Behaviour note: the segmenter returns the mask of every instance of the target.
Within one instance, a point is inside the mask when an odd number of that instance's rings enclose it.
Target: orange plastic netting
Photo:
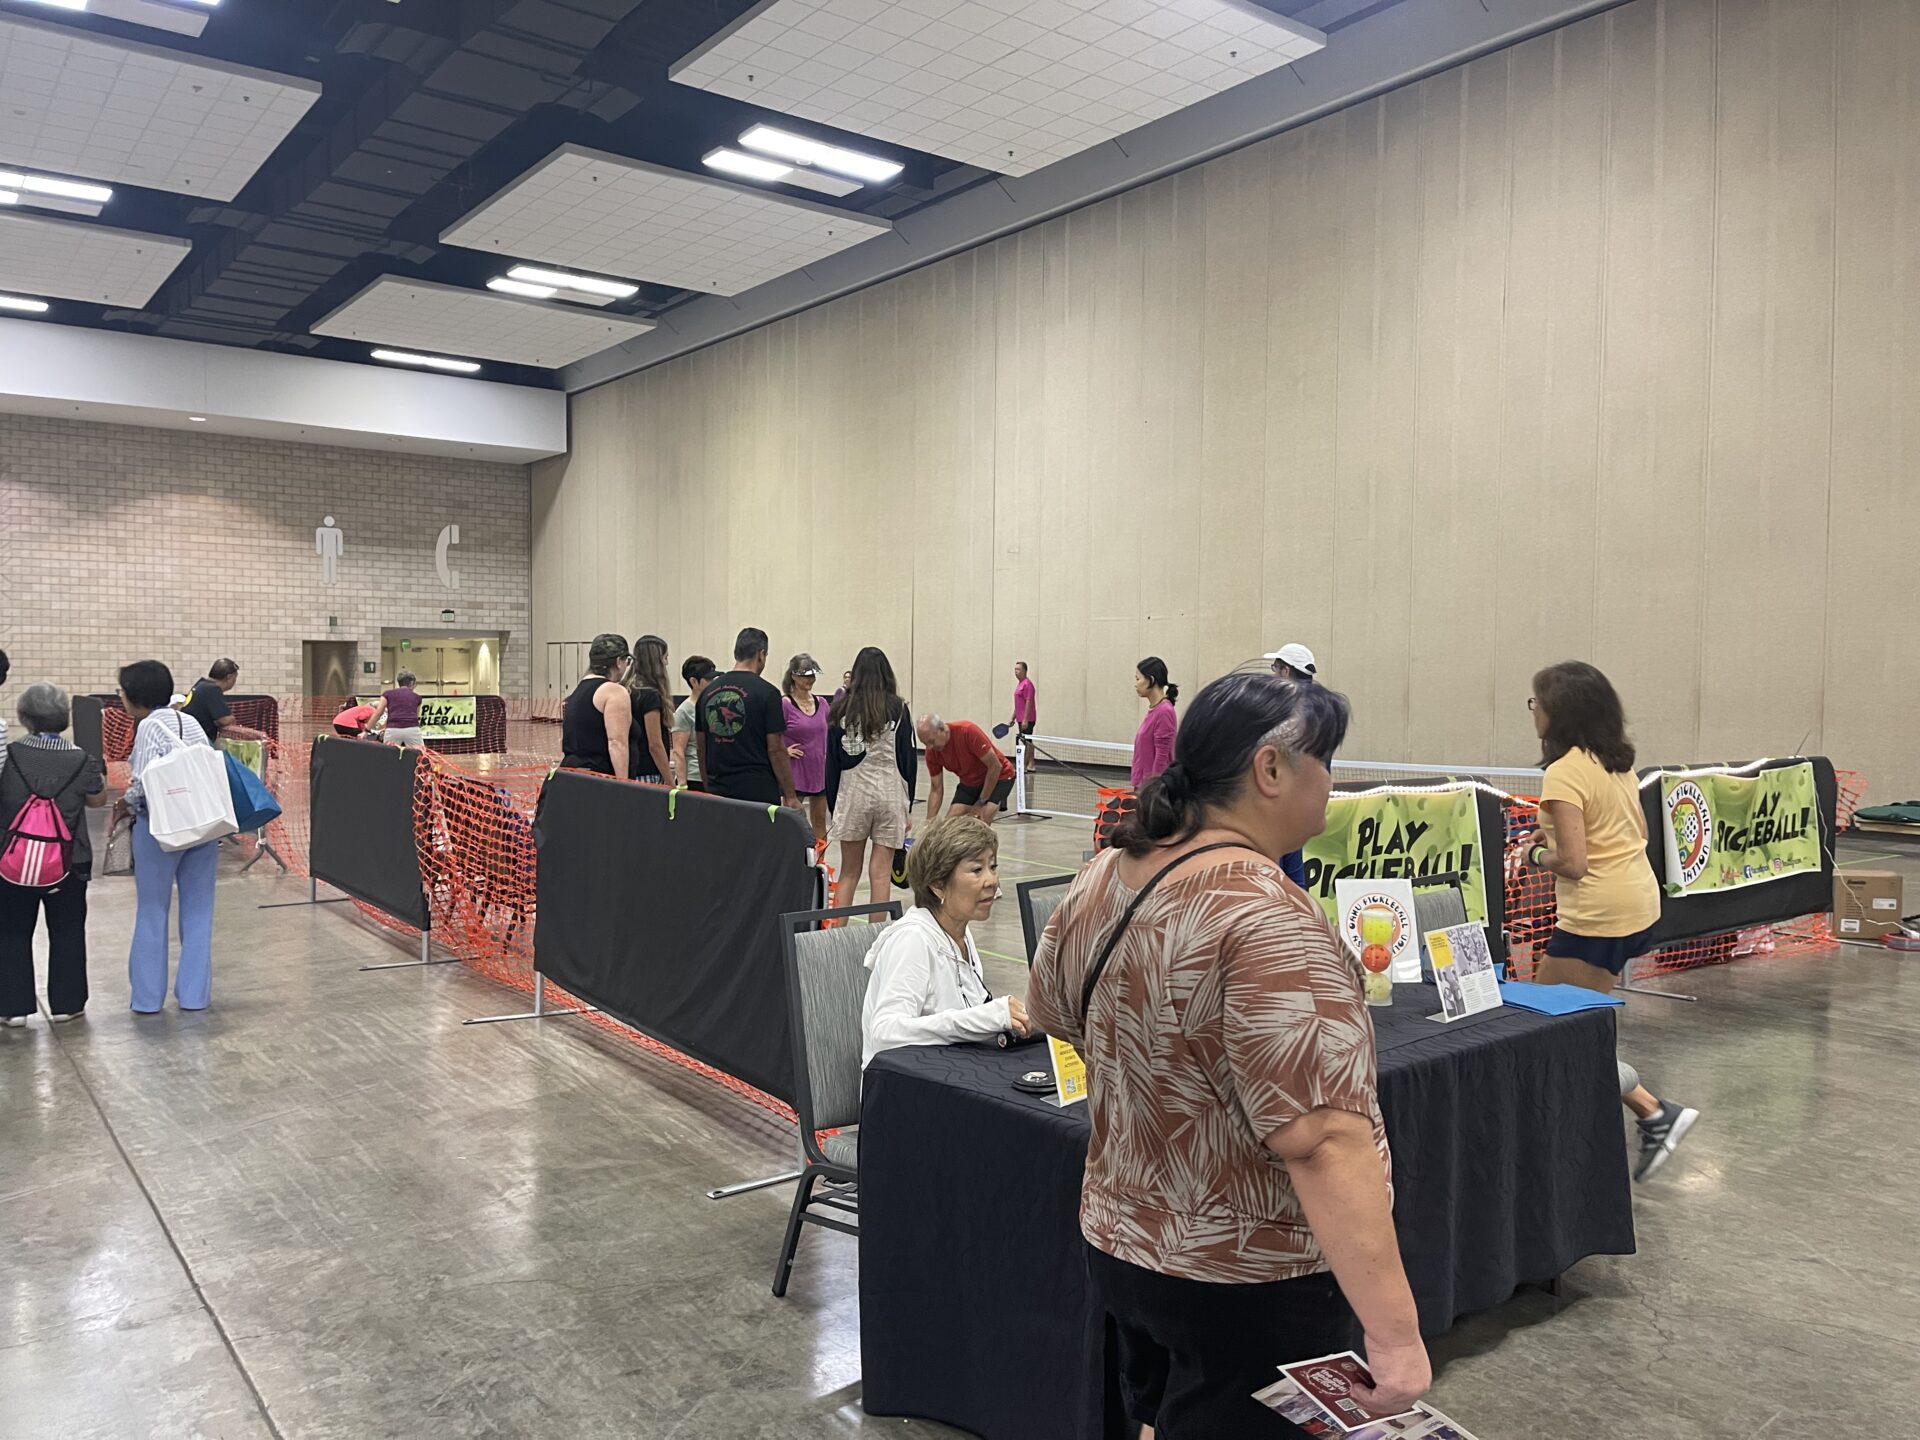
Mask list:
[[[414,797],[415,842],[436,945],[488,979],[528,995],[535,990],[532,943],[536,872],[532,825],[541,786],[560,757],[559,704],[509,700],[504,753],[447,755],[430,750],[418,771]],[[269,734],[267,781],[284,813],[265,830],[266,841],[292,872],[307,876],[310,834],[308,788],[310,751],[316,736],[333,734],[332,717],[348,704],[345,700],[297,697],[276,701],[236,699],[232,708],[239,723]],[[789,1105],[615,1020],[549,981],[545,987],[549,1011],[579,1008],[585,1021],[649,1053],[692,1071],[788,1121],[796,1117]],[[103,744],[113,782],[125,786],[133,730],[125,713],[111,708],[103,714]],[[412,936],[418,932],[355,900],[354,908],[380,927]]]
[[[532,945],[536,863],[531,826],[541,786],[560,756],[558,702],[506,701],[502,753],[450,755],[430,752],[418,772],[414,803],[416,844],[436,943],[488,979],[527,994],[534,989]],[[316,735],[332,733],[332,718],[346,703],[337,699],[240,699],[232,703],[239,722],[269,735],[267,779],[284,812],[266,831],[267,841],[293,872],[307,874],[309,819],[307,790],[310,749]],[[1527,978],[1556,917],[1552,876],[1524,863],[1524,842],[1539,823],[1537,799],[1505,796],[1504,879],[1511,969],[1516,978]],[[1638,974],[1668,973],[1755,955],[1808,953],[1835,946],[1825,913],[1677,944],[1639,962]],[[692,1070],[777,1115],[792,1120],[792,1108],[601,1013],[583,1018],[644,1050]],[[133,730],[125,713],[110,707],[103,716],[103,743],[112,782],[124,786]],[[1847,829],[1865,791],[1859,772],[1839,770],[1838,828]],[[1129,791],[1102,790],[1097,844],[1131,802]],[[548,996],[557,1008],[585,1004],[549,983]],[[411,935],[411,929],[355,902],[376,923]]]

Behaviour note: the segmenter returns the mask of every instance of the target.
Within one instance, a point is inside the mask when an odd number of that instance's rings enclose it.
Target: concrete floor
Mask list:
[[[131,881],[94,885],[95,1003],[84,1023],[0,1032],[0,1232],[10,1243],[0,1278],[0,1437],[108,1437],[786,1437],[954,1435],[939,1425],[865,1418],[860,1409],[855,1243],[810,1231],[785,1302],[767,1291],[788,1192],[707,1202],[706,1187],[780,1169],[790,1144],[765,1114],[698,1079],[568,1021],[462,1028],[465,1017],[521,1008],[521,999],[455,967],[361,975],[356,965],[407,957],[343,906],[260,911],[258,902],[301,898],[305,882],[222,874],[214,1009],[137,1018],[125,1010]],[[1436,1401],[1490,1440],[1551,1436],[1742,1437],[1820,1433],[1909,1434],[1920,1397],[1920,1263],[1913,1258],[1920,1161],[1909,1118],[1920,1105],[1920,965],[1850,948],[1815,958],[1753,960],[1668,981],[1702,1003],[1632,999],[1623,1048],[1658,1090],[1702,1107],[1706,1117],[1671,1167],[1636,1196],[1642,1254],[1577,1266],[1559,1299],[1535,1292],[1465,1324],[1436,1348]],[[1054,873],[1079,861],[1087,827],[1056,821],[1002,827],[1007,881]],[[981,936],[997,986],[1023,985],[1018,913],[1010,899]],[[1920,898],[1920,862],[1895,860]]]

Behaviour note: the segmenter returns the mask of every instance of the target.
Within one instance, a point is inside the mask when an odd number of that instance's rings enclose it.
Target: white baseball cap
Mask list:
[[[1282,662],[1297,671],[1310,675],[1316,673],[1316,666],[1313,654],[1307,647],[1298,643],[1289,643],[1262,657],[1271,662]]]

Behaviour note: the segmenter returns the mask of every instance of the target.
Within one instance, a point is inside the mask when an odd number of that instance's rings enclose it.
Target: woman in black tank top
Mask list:
[[[629,649],[625,638],[610,633],[596,636],[589,649],[589,674],[580,680],[565,702],[562,720],[563,755],[560,768],[578,769],[609,775],[619,774],[609,744],[606,716],[593,702],[601,687],[620,679],[628,662]]]

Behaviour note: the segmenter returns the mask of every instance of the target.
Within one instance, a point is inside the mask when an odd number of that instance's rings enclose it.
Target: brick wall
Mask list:
[[[379,660],[381,628],[442,628],[441,609],[452,607],[458,629],[509,634],[501,675],[503,692],[525,694],[528,674],[529,487],[527,467],[25,416],[0,415],[0,645],[12,658],[9,698],[31,680],[49,679],[78,691],[112,690],[119,665],[136,658],[162,658],[183,685],[223,654],[240,661],[242,692],[299,693],[304,640],[355,640],[362,660]],[[345,535],[334,586],[325,585],[314,533],[329,514]],[[443,525],[459,524],[462,542],[450,552],[460,588],[444,589],[435,568],[435,544]]]

